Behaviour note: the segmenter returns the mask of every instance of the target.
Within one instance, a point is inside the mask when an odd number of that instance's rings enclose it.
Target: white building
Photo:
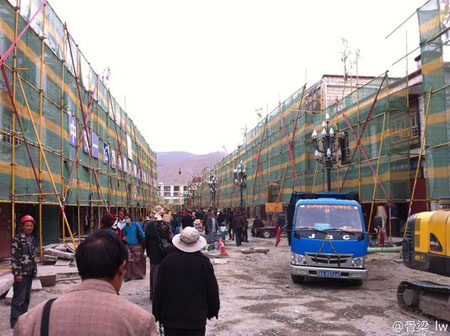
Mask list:
[[[176,205],[183,204],[183,192],[187,192],[187,186],[181,186],[181,196],[180,193],[180,186],[178,185],[169,185],[162,183],[164,182],[159,182],[157,186],[157,191],[160,196],[165,200],[166,204],[171,204]]]

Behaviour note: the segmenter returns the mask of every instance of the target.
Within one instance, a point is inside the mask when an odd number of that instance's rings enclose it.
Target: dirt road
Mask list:
[[[274,239],[252,239],[242,247],[270,247],[270,253],[243,255],[233,242],[227,242],[227,250],[229,257],[224,258],[228,263],[214,266],[220,289],[221,305],[219,320],[208,321],[207,335],[223,336],[236,335],[312,335],[423,335],[426,330],[434,335],[450,335],[435,330],[435,321],[422,316],[414,316],[404,315],[399,309],[396,302],[396,288],[402,279],[426,279],[450,285],[450,279],[408,269],[398,261],[398,254],[377,254],[369,256],[369,279],[360,287],[345,282],[330,280],[322,280],[308,281],[300,285],[292,283],[289,271],[290,251],[285,238],[279,247],[274,248]],[[148,298],[148,278],[129,282],[123,284],[121,295],[151,311],[151,304]],[[73,285],[74,281],[67,281],[56,286],[33,293],[31,306],[62,293]],[[4,300],[0,300],[0,335],[12,335],[9,325],[9,306],[5,305]],[[403,327],[398,334],[393,331],[393,324]]]

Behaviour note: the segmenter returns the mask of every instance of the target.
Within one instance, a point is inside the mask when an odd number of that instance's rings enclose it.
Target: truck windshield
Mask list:
[[[305,205],[300,205],[297,209],[297,214],[296,218],[295,229],[307,229],[307,228],[319,230],[341,230],[359,232],[363,231],[362,219],[358,207],[351,205],[340,205],[318,204],[307,204]]]

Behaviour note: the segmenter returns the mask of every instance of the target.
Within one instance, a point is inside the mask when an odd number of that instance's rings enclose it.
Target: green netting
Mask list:
[[[308,100],[303,99],[300,108],[299,103],[302,94],[301,89],[290,97],[267,117],[260,122],[246,137],[246,142],[214,166],[219,182],[217,197],[218,207],[237,207],[240,202],[240,192],[233,182],[233,169],[242,159],[248,171],[247,187],[244,192],[245,206],[253,207],[276,201],[288,202],[292,190],[300,191],[317,192],[326,190],[326,175],[322,167],[316,163],[311,135],[314,128],[319,129],[325,114],[329,113],[331,120],[330,125],[335,129],[346,133],[349,141],[348,156],[354,151],[356,142],[343,116],[345,114],[356,133],[356,138],[361,131],[363,123],[369,113],[377,91],[380,90],[377,102],[374,106],[361,142],[371,164],[372,170],[362,154],[357,153],[353,161],[341,165],[333,170],[331,176],[333,189],[336,190],[342,186],[342,191],[359,191],[363,202],[382,201],[389,198],[393,200],[406,200],[410,196],[409,155],[409,138],[410,134],[409,115],[406,99],[407,95],[404,82],[380,77],[374,79],[358,90],[345,97],[338,105],[332,105],[322,112],[306,109]],[[289,145],[296,120],[296,132],[293,150],[294,169],[289,151]],[[377,170],[383,187],[376,183],[374,177]],[[383,137],[383,140],[380,153],[380,142]],[[342,183],[348,170],[345,183]],[[209,180],[206,176],[204,184]]]
[[[156,156],[132,122],[98,77],[72,39],[68,43],[63,24],[49,5],[39,14],[26,32],[15,50],[17,54],[17,64],[24,90],[23,95],[18,80],[12,76],[13,56],[9,56],[5,62],[7,75],[11,86],[15,87],[15,98],[23,128],[23,135],[16,120],[16,143],[12,144],[13,110],[4,79],[0,79],[0,171],[2,178],[0,200],[11,200],[11,194],[22,194],[16,201],[37,202],[38,189],[31,167],[31,162],[22,140],[24,136],[30,144],[31,156],[37,171],[42,168],[41,176],[44,193],[54,192],[46,167],[38,150],[38,139],[34,132],[27,108],[28,103],[51,170],[58,193],[64,194],[63,184],[67,184],[73,167],[73,180],[65,202],[70,205],[89,205],[92,200],[97,205],[105,205],[97,200],[108,200],[112,206],[149,206],[155,199],[154,185],[156,174]],[[18,3],[12,1],[0,0],[0,15],[1,31],[0,53],[4,53],[41,4],[40,0]],[[92,160],[83,149],[84,145],[80,140],[84,121],[77,88],[74,67],[79,77],[81,100],[86,114],[91,106],[88,123],[89,136],[97,150],[92,150]],[[119,172],[117,164],[121,152],[127,169]],[[15,172],[12,176],[11,164],[13,147],[15,151]],[[20,4],[17,32],[14,8]],[[55,203],[55,196],[45,196],[44,202]],[[76,163],[76,145],[81,143],[79,157]],[[97,189],[94,168],[97,174],[101,192]],[[75,63],[73,67],[69,46],[71,46]],[[15,190],[10,190],[13,177],[16,183]],[[103,154],[106,147],[109,159]],[[44,34],[44,44],[40,38]],[[112,153],[117,154],[112,161]]]
[[[427,181],[427,196],[431,199],[437,199],[441,197],[448,197],[450,188],[450,169],[448,164],[450,160],[449,144],[450,136],[450,116],[449,112],[450,100],[450,90],[446,86],[450,84],[449,67],[444,62],[443,52],[447,39],[447,33],[443,32],[449,27],[440,19],[446,17],[446,6],[437,0],[430,0],[418,10],[418,14],[420,33],[423,85],[425,106],[429,106],[426,130],[426,141],[425,170]],[[436,91],[430,96],[430,91]]]

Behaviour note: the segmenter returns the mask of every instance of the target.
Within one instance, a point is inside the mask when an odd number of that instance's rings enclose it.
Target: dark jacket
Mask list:
[[[147,254],[150,260],[150,264],[157,265],[163,260],[164,256],[159,246],[160,246],[161,236],[160,238],[161,233],[159,228],[160,224],[159,222],[152,221],[147,223],[145,231],[145,243]]]
[[[246,222],[245,216],[241,214],[240,214],[233,216],[232,224],[232,228],[235,229],[242,229],[247,225]]]
[[[187,253],[178,250],[168,255],[160,265],[158,275],[153,303],[153,314],[157,320],[167,327],[185,329],[196,329],[203,328],[206,324],[206,319],[210,319],[215,316],[217,318],[220,307],[218,286],[213,267],[208,258],[204,256],[201,252]]]
[[[29,237],[31,241],[31,245],[27,242],[27,237],[24,233],[20,232],[15,236],[12,242],[11,249],[11,260],[12,272],[14,276],[21,275],[26,276],[30,276],[34,277],[37,273],[37,268],[35,259],[34,240],[32,236]]]
[[[253,228],[257,228],[264,227],[263,221],[260,219],[255,219],[253,222]]]

